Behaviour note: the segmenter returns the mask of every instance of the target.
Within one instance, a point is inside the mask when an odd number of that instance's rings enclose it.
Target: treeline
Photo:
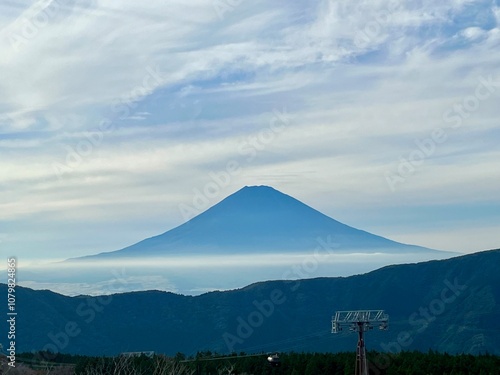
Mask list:
[[[167,357],[162,355],[130,357],[126,356],[108,357],[92,357],[63,354],[51,355],[49,364],[73,364],[72,372],[77,375],[115,375],[119,374],[142,375],[218,375],[222,374],[285,375],[354,375],[355,353],[279,353],[279,366],[273,366],[267,361],[268,354],[250,354],[242,353],[223,356],[207,351],[188,357],[180,353],[173,357]],[[367,352],[370,375],[500,375],[500,357],[488,354],[476,355],[463,354],[452,355],[430,351],[428,353],[414,352],[403,352],[396,354],[373,352]],[[47,358],[47,353],[32,353],[19,356],[26,365],[33,365],[37,358]]]

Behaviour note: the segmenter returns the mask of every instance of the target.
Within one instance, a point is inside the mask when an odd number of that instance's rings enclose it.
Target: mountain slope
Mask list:
[[[17,291],[17,338],[18,352],[36,350],[43,348],[83,354],[114,354],[125,351],[151,350],[171,354],[179,351],[188,354],[207,349],[223,352],[238,351],[272,351],[303,350],[326,351],[355,350],[356,336],[347,332],[337,335],[330,334],[330,319],[335,310],[366,309],[385,309],[390,316],[390,330],[386,332],[370,331],[367,335],[367,348],[396,352],[400,350],[427,350],[431,348],[440,351],[474,353],[487,351],[500,355],[500,274],[497,269],[500,262],[500,250],[494,250],[438,261],[386,267],[366,274],[342,278],[323,278],[295,281],[273,281],[254,284],[242,289],[224,292],[213,292],[194,297],[156,291],[126,293],[103,297],[67,297],[48,291],[36,291],[19,287]],[[0,322],[0,330],[7,332],[7,323],[5,319]],[[6,284],[0,284],[0,294],[6,295]],[[7,304],[3,304],[0,311],[5,317]]]
[[[421,247],[403,244],[350,227],[327,216],[297,200],[270,187],[264,186],[255,186],[243,188],[189,221],[160,235],[147,239],[121,250],[85,257],[85,259],[99,259],[112,257],[157,256],[180,254],[225,254],[248,253],[289,252],[310,252],[317,246],[317,239],[331,237],[338,243],[338,252],[350,252],[354,251],[396,253],[406,253],[439,252]]]

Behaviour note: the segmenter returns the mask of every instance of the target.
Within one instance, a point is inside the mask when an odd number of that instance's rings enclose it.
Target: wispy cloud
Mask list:
[[[210,182],[210,173],[224,170],[228,161],[237,160],[243,168],[211,203],[247,184],[268,183],[349,224],[369,228],[364,212],[379,212],[372,222],[388,222],[376,229],[409,243],[420,241],[427,220],[421,217],[394,232],[386,215],[408,215],[422,204],[431,204],[437,212],[442,206],[458,208],[463,201],[497,204],[499,173],[496,168],[500,87],[494,86],[490,98],[462,119],[460,128],[452,128],[443,115],[473,93],[481,76],[499,82],[500,7],[488,1],[423,1],[416,4],[387,1],[242,2],[221,16],[208,1],[151,2],[80,0],[72,2],[39,1],[29,6],[0,5],[0,99],[0,219],[12,250],[28,257],[38,252],[79,255],[115,249],[182,223],[177,205],[190,201],[194,190]],[[384,174],[398,169],[401,158],[407,158],[420,141],[439,128],[446,129],[447,139],[393,192],[388,188]],[[268,126],[272,111],[286,107],[294,121],[249,161],[241,148]],[[456,212],[455,219],[443,224],[443,232],[456,233],[445,247],[441,238],[425,246],[460,250],[461,244],[476,228],[458,230],[457,216],[469,223],[469,210]],[[478,250],[493,243],[497,233],[492,231],[476,244]],[[473,215],[478,227],[487,224],[478,212]],[[61,174],[53,165],[67,167]]]

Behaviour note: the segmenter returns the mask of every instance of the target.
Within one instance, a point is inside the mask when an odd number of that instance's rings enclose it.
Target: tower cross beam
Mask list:
[[[388,324],[389,316],[382,310],[353,310],[349,311],[337,311],[332,318],[332,333],[337,333],[342,331],[343,327],[349,327],[349,331],[354,331],[358,333],[358,340],[356,354],[356,360],[355,375],[368,375],[368,369],[366,359],[366,353],[364,336],[364,332],[373,329],[373,325],[379,325],[379,329],[384,330],[388,329]]]

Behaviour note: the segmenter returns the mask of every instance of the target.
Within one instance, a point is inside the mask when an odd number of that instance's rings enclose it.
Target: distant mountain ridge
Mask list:
[[[224,254],[286,252],[310,252],[317,246],[317,239],[331,236],[338,245],[338,252],[349,252],[358,251],[370,253],[376,252],[393,253],[447,253],[422,247],[399,243],[346,225],[327,216],[294,198],[267,186],[246,186],[187,222],[162,234],[144,240],[120,250],[75,259],[97,260],[106,258],[201,254]]]
[[[16,318],[16,339],[18,352],[45,349],[71,353],[102,355],[114,355],[121,352],[151,350],[172,355],[178,352],[193,354],[200,350],[213,350],[223,353],[234,351],[260,352],[277,351],[355,351],[356,335],[345,332],[338,335],[331,334],[330,316],[337,310],[384,309],[390,316],[388,332],[370,331],[366,337],[368,349],[384,350],[396,353],[401,350],[435,350],[452,353],[485,353],[500,354],[500,271],[500,249],[467,255],[445,260],[385,267],[367,274],[345,277],[260,282],[238,290],[206,293],[195,297],[157,291],[136,292],[96,297],[68,297],[45,290],[39,291],[20,287],[16,289],[16,308],[19,314]],[[0,326],[2,332],[8,332],[8,319],[1,319]],[[0,313],[6,316],[8,304],[1,304]],[[0,283],[0,294],[7,295],[7,286]]]

